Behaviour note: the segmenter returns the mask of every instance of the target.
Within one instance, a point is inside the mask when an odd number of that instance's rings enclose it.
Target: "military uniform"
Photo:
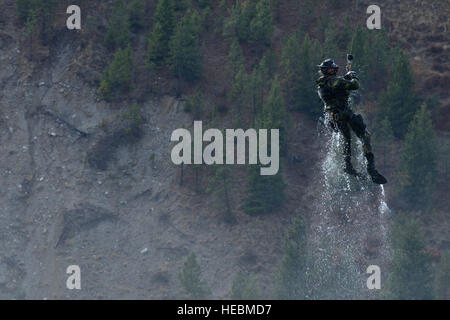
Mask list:
[[[359,175],[352,166],[351,159],[351,129],[362,142],[364,154],[367,160],[367,170],[374,183],[383,184],[387,182],[385,178],[375,169],[375,164],[370,141],[370,135],[366,129],[366,126],[361,115],[353,113],[349,105],[349,99],[350,91],[359,89],[360,84],[355,72],[348,72],[344,77],[336,76],[338,66],[330,59],[324,61],[319,67],[325,66],[325,70],[322,71],[323,75],[317,81],[319,96],[325,105],[325,111],[329,113],[330,119],[330,124],[334,130],[340,131],[344,138],[345,144],[344,143],[345,170],[348,174],[355,175]],[[328,74],[326,70],[333,70],[334,67],[337,70]]]

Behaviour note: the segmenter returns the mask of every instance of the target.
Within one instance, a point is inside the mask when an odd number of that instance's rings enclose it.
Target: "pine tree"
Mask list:
[[[431,264],[431,258],[429,254],[426,250],[425,240],[417,221],[411,218],[404,216],[400,216],[396,222],[393,233],[394,257],[393,255],[391,276],[389,280],[389,294],[390,298],[403,300],[416,299],[420,300],[432,298],[433,291],[433,287]]]
[[[282,59],[281,63],[283,72],[282,81],[287,104],[290,109],[304,112],[314,119],[319,117],[322,113],[322,108],[317,96],[316,87],[314,76],[316,75],[317,63],[321,58],[321,52],[319,42],[311,41],[308,35],[305,35],[301,43],[298,38],[299,33],[290,36],[284,45],[282,55]]]
[[[248,275],[241,270],[237,274],[233,282],[230,297],[233,300],[255,300],[259,299],[259,294],[255,279],[252,275]]]
[[[228,56],[228,66],[230,70],[231,74],[231,77],[234,77],[241,69],[245,64],[245,59],[243,54],[242,49],[236,37],[232,42],[230,48],[230,50]]]
[[[422,105],[422,107],[418,110],[411,123],[405,138],[405,144],[400,157],[400,161],[398,170],[401,184],[400,193],[409,204],[414,207],[425,207],[431,205],[433,192],[437,174],[437,157],[438,147],[430,113],[427,109],[426,105]]]
[[[16,0],[16,7],[18,14],[20,22],[24,24],[27,34],[32,21],[33,31],[42,40],[42,44],[45,45],[47,44],[47,35],[51,29],[49,27],[55,16],[54,11],[56,7],[56,0]]]
[[[148,59],[151,64],[158,65],[162,64],[169,57],[170,51],[170,39],[172,38],[175,28],[175,6],[173,0],[159,0],[154,17],[154,24],[148,40],[148,52],[147,50]]]
[[[307,254],[307,244],[305,224],[301,218],[296,218],[293,224],[289,229],[286,236],[283,255],[280,268],[277,279],[277,290],[276,294],[278,299],[288,300],[295,299],[304,299],[306,292],[306,276]]]
[[[389,152],[391,143],[394,141],[394,137],[392,127],[387,117],[382,120],[378,128],[374,132],[374,146],[379,150],[381,150],[382,161],[383,167],[383,171],[385,171],[387,162],[386,160],[388,152]]]
[[[184,109],[184,111],[189,112],[191,113],[194,119],[201,119],[201,118],[204,114],[206,108],[205,103],[204,96],[199,88],[197,88],[192,96],[189,97],[186,102]]]
[[[218,198],[218,202],[221,208],[224,208],[224,218],[225,222],[231,223],[235,221],[234,220],[231,206],[230,189],[231,178],[230,173],[230,169],[228,165],[220,165],[215,168],[215,173],[213,179],[213,187],[214,192]]]
[[[131,28],[132,31],[135,32],[143,28],[145,23],[144,20],[145,8],[143,3],[142,0],[133,0],[128,4],[129,20]]]
[[[285,195],[284,191],[286,186],[280,171],[275,175],[260,175],[260,167],[255,165],[250,167],[247,195],[244,201],[243,209],[248,214],[252,215],[273,213],[280,208],[284,199]]]
[[[270,0],[259,0],[256,5],[255,10],[255,15],[250,22],[250,40],[254,43],[264,44],[266,45],[270,43],[271,37],[273,33],[274,27],[272,23],[272,10],[270,4]]]
[[[28,44],[29,58],[31,62],[33,59],[33,43],[38,33],[37,29],[38,25],[38,20],[37,13],[36,11],[32,11],[28,17],[26,22],[25,25],[24,32],[26,36],[28,39]]]
[[[401,138],[405,135],[409,124],[413,118],[415,113],[419,107],[418,99],[413,91],[414,83],[412,72],[407,56],[401,51],[396,57],[392,72],[392,77],[388,85],[387,90],[380,98],[380,108],[379,117],[383,118],[387,116],[392,125],[395,136]]]
[[[232,86],[229,97],[232,104],[235,108],[237,117],[239,122],[242,121],[243,110],[246,105],[247,99],[246,95],[248,91],[247,88],[248,76],[243,65],[241,65],[240,69],[236,74],[233,79]],[[242,127],[242,123],[236,123],[238,127]]]
[[[191,253],[184,262],[182,270],[179,275],[179,278],[182,286],[187,293],[190,299],[198,300],[202,299],[206,299],[210,293],[209,289],[201,278],[201,270],[200,266],[197,261],[195,253]]]
[[[225,37],[236,38],[240,41],[248,41],[250,38],[250,25],[252,20],[255,16],[256,12],[255,1],[236,1],[235,5],[231,9],[229,17],[225,19],[223,27],[223,34]]]
[[[129,92],[132,88],[133,63],[132,50],[130,46],[125,49],[119,49],[116,53],[114,59],[108,67],[107,67],[103,73],[100,85],[99,92],[102,96],[104,98],[108,100],[116,98],[121,94]]]
[[[263,113],[261,119],[261,127],[267,129],[280,129],[280,135],[285,129],[286,125],[286,113],[284,99],[282,94],[279,80],[277,75],[272,83],[270,94],[266,102],[263,106]]]
[[[249,76],[247,89],[253,116],[253,126],[256,126],[256,121],[260,115],[262,109],[264,96],[264,90],[266,85],[264,71],[263,69],[257,66],[253,70]]]
[[[352,54],[356,57],[352,66],[352,70],[356,71],[361,82],[361,86],[360,91],[364,93],[365,96],[374,96],[382,89],[386,86],[388,71],[388,69],[392,62],[386,33],[382,31],[367,30],[367,28],[359,28],[354,33],[352,45]]]
[[[243,208],[246,213],[251,214],[266,214],[271,213],[280,208],[284,197],[285,184],[280,170],[276,175],[268,176],[264,176],[260,175],[260,166],[250,166],[249,183],[246,199],[245,197]],[[266,129],[280,129],[280,149],[282,154],[284,151],[284,134],[286,126],[286,116],[285,107],[278,78],[276,77],[273,82],[269,98],[266,103],[262,106],[262,110],[258,120],[257,126]],[[258,100],[258,93],[256,97]],[[270,148],[270,142],[268,147]]]
[[[112,49],[119,48],[126,48],[130,43],[130,17],[128,9],[124,1],[122,0],[118,0],[114,3],[108,27],[105,38],[105,43],[108,47]]]
[[[267,100],[263,105],[261,117],[260,122],[260,127],[266,129],[279,129],[280,141],[280,154],[285,155],[286,153],[286,141],[287,141],[285,136],[287,127],[286,122],[286,110],[284,100],[282,93],[278,76],[276,76],[272,83],[272,85],[269,96]]]
[[[197,80],[201,76],[202,70],[202,58],[200,50],[199,36],[200,28],[200,18],[197,12],[189,10],[188,11],[176,28],[175,33],[171,41],[171,60],[174,73],[180,79],[191,81]]]

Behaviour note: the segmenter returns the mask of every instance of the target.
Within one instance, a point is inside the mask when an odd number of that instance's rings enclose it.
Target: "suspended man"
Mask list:
[[[366,128],[364,121],[361,115],[353,112],[349,104],[350,91],[354,90],[358,90],[360,86],[358,77],[354,71],[348,71],[344,77],[337,76],[339,66],[331,59],[327,59],[319,65],[321,76],[317,81],[319,96],[325,105],[325,111],[328,113],[332,129],[341,133],[345,141],[344,146],[345,168],[344,170],[348,175],[361,176],[354,168],[351,161],[351,131],[353,131],[363,144],[363,151],[367,161],[367,171],[374,183],[379,184],[384,184],[388,181],[375,169],[375,163],[370,142],[370,135]]]

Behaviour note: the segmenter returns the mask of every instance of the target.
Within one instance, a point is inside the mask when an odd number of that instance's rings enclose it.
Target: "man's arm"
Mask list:
[[[338,78],[332,83],[333,87],[337,89],[352,90],[357,90],[360,88],[360,84],[358,79],[355,78],[351,79]]]

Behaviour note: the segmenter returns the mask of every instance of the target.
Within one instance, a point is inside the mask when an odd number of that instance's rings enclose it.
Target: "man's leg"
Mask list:
[[[364,155],[367,160],[367,170],[372,179],[373,182],[379,184],[384,184],[388,181],[380,174],[379,174],[375,167],[375,162],[370,140],[370,133],[366,130],[366,126],[363,119],[361,115],[352,115],[350,122],[350,126],[357,136],[361,141],[363,145],[363,149]]]
[[[356,175],[358,174],[354,168],[351,162],[351,132],[348,124],[347,121],[346,121],[341,120],[337,122],[337,125],[344,139],[343,153],[345,162],[345,167],[344,171],[348,174],[352,175]]]

